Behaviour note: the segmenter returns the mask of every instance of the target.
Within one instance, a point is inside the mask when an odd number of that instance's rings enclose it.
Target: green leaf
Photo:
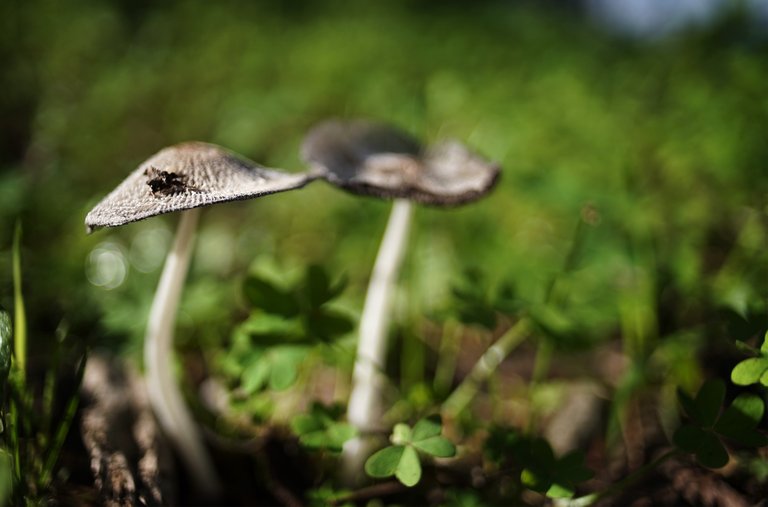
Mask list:
[[[435,436],[421,440],[415,440],[411,443],[415,448],[435,457],[453,457],[456,453],[456,449],[453,443],[443,436]]]
[[[14,460],[13,455],[5,449],[0,449],[0,502],[3,502],[2,505],[9,505],[11,502],[5,503],[10,499],[14,488],[13,467]]]
[[[403,484],[409,487],[413,486],[419,482],[421,475],[421,467],[416,450],[412,447],[407,445],[395,445],[384,448],[378,451],[368,458],[365,464],[365,470],[368,475],[375,478],[382,478],[394,475]]]
[[[269,384],[271,389],[276,390],[284,390],[291,386],[295,381],[298,375],[297,366],[303,359],[306,353],[306,349],[297,347],[282,347],[280,348],[274,348],[270,353],[270,369]]]
[[[266,312],[291,317],[298,315],[299,311],[299,307],[293,294],[276,286],[272,283],[255,275],[251,275],[245,280],[243,288],[244,294],[252,306]]]
[[[575,493],[575,488],[569,486],[565,484],[554,483],[546,490],[545,494],[547,497],[555,499],[564,498],[571,498]]]
[[[344,443],[355,436],[356,432],[351,426],[341,423],[337,423],[324,430],[312,432],[300,436],[300,442],[307,447],[317,449],[325,449],[335,453],[341,452]]]
[[[458,318],[462,323],[472,325],[478,325],[489,330],[493,330],[496,325],[497,316],[495,311],[491,308],[480,302],[475,302],[465,301],[462,307],[458,311]]]
[[[335,447],[329,442],[327,433],[324,431],[316,431],[312,432],[306,433],[298,437],[301,444],[307,447],[315,449],[331,448]]]
[[[310,265],[307,269],[302,288],[307,302],[311,308],[318,308],[329,301],[337,297],[344,289],[347,282],[346,278],[339,279],[336,283],[332,284],[329,276],[326,270],[322,266],[316,265]]]
[[[686,452],[695,453],[699,447],[700,443],[705,437],[705,431],[698,427],[691,424],[684,424],[676,430],[673,436],[673,441],[677,447]]]
[[[338,422],[333,418],[339,416],[338,407],[334,406],[327,407],[314,402],[310,413],[296,416],[291,420],[291,428],[299,437],[300,442],[306,447],[318,449],[325,449],[335,452],[340,452],[345,442],[354,437],[357,433],[356,429],[347,423]]]
[[[744,445],[756,447],[766,445],[768,441],[765,436],[754,430],[762,419],[765,407],[763,400],[753,394],[745,393],[738,396],[722,415],[715,426],[715,430],[720,434]]]
[[[10,315],[4,309],[0,308],[0,393],[5,384],[10,371],[11,363],[13,340],[13,330]]]
[[[259,354],[254,359],[250,361],[248,365],[241,375],[241,385],[246,394],[252,394],[265,386],[270,373],[270,364],[267,358]]]
[[[736,397],[730,406],[723,415],[721,421],[733,417],[731,414],[737,415],[744,421],[745,427],[756,427],[762,419],[765,409],[763,400],[759,397],[753,394],[747,393],[743,393]]]
[[[244,333],[249,336],[249,340],[261,346],[280,345],[290,342],[301,342],[306,337],[302,326],[299,320],[286,318],[281,316],[272,314],[259,313],[250,316],[248,319],[238,326],[237,332]]]
[[[398,445],[410,443],[412,439],[412,430],[407,424],[399,423],[394,426],[393,431],[391,436],[391,440],[394,444]]]
[[[572,335],[576,332],[576,324],[571,317],[570,317],[558,307],[551,305],[539,305],[530,309],[530,315],[533,321],[542,332],[547,335],[556,339]]]
[[[441,434],[442,428],[442,421],[440,416],[436,414],[420,420],[413,426],[412,439],[414,441],[424,440]]]
[[[537,465],[537,466],[543,470],[550,470],[555,467],[556,461],[552,448],[546,439],[542,438],[536,438],[531,440],[529,450],[531,458]]]
[[[764,336],[764,340],[761,347],[761,352],[767,355],[768,355],[768,331],[766,331]]]
[[[761,376],[760,380],[759,380],[762,385],[768,387],[768,371],[767,371]]]
[[[684,411],[689,418],[696,422],[700,421],[701,417],[695,402],[690,396],[679,388],[678,387],[677,392],[678,400]]]
[[[719,379],[710,379],[705,382],[699,391],[695,399],[698,414],[700,418],[697,422],[704,427],[711,427],[716,421],[725,397],[725,384]]]
[[[305,326],[306,334],[311,336],[323,342],[329,342],[342,336],[348,333],[354,329],[354,324],[349,316],[330,310],[323,310],[306,316]]]
[[[406,447],[402,445],[395,445],[386,447],[378,451],[369,457],[366,462],[364,467],[366,472],[370,477],[377,478],[382,478],[389,477],[395,474]]]
[[[732,371],[731,378],[734,384],[744,386],[753,384],[758,382],[761,378],[768,370],[768,358],[764,357],[757,357],[744,360],[737,364]]]
[[[331,425],[328,429],[326,433],[328,440],[330,449],[340,452],[344,444],[345,443],[353,438],[357,435],[357,429],[350,424],[338,422]]]
[[[542,470],[529,468],[525,468],[521,473],[520,479],[522,484],[527,488],[539,492],[544,493],[551,487],[552,483],[548,473]]]
[[[325,429],[322,419],[313,414],[301,414],[292,418],[290,425],[293,432],[299,436],[313,432],[320,431]]]
[[[518,298],[514,285],[511,281],[505,281],[500,286],[493,305],[497,310],[508,315],[512,315],[517,313],[524,307],[524,303]]]
[[[673,441],[678,447],[684,451],[695,454],[698,461],[703,465],[712,468],[719,468],[725,465],[728,461],[728,455],[725,449],[715,434],[692,425],[686,424],[677,429],[673,437]]]
[[[417,484],[421,477],[422,470],[416,450],[410,446],[406,446],[404,449],[396,470],[395,475],[398,480],[407,487],[411,487]]]
[[[558,477],[562,477],[574,484],[582,482],[591,479],[594,475],[593,471],[586,467],[585,462],[585,454],[581,451],[577,450],[571,452],[560,458],[557,465]]]
[[[464,271],[461,281],[452,287],[452,293],[455,301],[454,305],[457,317],[463,324],[478,325],[490,330],[495,329],[497,318],[496,312],[488,296],[489,290],[482,272],[472,267]]]
[[[716,435],[710,432],[705,432],[695,453],[697,460],[703,465],[710,468],[721,468],[727,464],[729,457],[727,452]]]

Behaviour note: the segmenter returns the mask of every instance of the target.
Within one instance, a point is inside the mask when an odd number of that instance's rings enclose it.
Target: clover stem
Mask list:
[[[353,372],[352,387],[347,413],[348,421],[362,434],[375,430],[379,424],[382,413],[382,382],[381,373],[384,369],[387,346],[387,336],[391,315],[391,309],[395,283],[404,256],[412,213],[412,205],[409,201],[401,199],[394,202],[386,229],[377,256],[368,289],[360,322],[359,339]],[[347,442],[344,447],[342,456],[346,477],[350,479],[359,473],[370,449],[370,443],[361,435]]]
[[[175,239],[166,260],[150,311],[144,345],[144,359],[149,400],[163,430],[181,455],[183,461],[201,492],[214,497],[220,488],[218,479],[210,457],[204,446],[200,433],[184,401],[183,396],[174,376],[173,343],[173,333],[182,289],[188,270],[200,210],[196,208],[182,212]]]

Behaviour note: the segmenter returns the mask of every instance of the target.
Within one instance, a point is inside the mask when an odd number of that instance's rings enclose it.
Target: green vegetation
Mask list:
[[[418,421],[412,428],[406,424],[399,423],[394,426],[390,439],[393,445],[384,448],[371,455],[365,464],[365,470],[368,475],[375,478],[386,478],[394,475],[402,484],[409,487],[414,486],[419,482],[422,472],[419,456],[419,452],[425,455],[441,458],[449,458],[455,456],[456,448],[448,439],[440,435],[442,428],[440,417],[430,417]]]
[[[0,313],[0,373],[2,377],[0,498],[13,505],[94,491],[77,430],[78,387],[86,349],[98,348],[139,364],[146,317],[175,219],[172,215],[86,236],[82,220],[89,209],[143,160],[165,146],[190,139],[218,143],[270,167],[303,170],[298,151],[303,133],[327,117],[365,117],[393,123],[427,142],[454,137],[503,166],[500,183],[487,199],[452,210],[417,208],[398,285],[391,334],[379,445],[365,467],[374,485],[352,487],[340,474],[337,452],[356,434],[344,421],[359,315],[389,203],[349,195],[318,181],[296,192],[216,207],[204,216],[176,331],[179,380],[223,467],[240,468],[255,486],[227,485],[229,504],[285,503],[285,491],[310,504],[542,505],[549,498],[572,498],[576,505],[647,497],[650,503],[697,504],[694,493],[675,489],[670,466],[690,468],[706,487],[721,485],[751,504],[767,496],[765,403],[768,365],[768,118],[766,38],[735,12],[715,24],[649,44],[624,41],[601,32],[569,9],[534,2],[435,3],[423,0],[349,4],[330,0],[285,3],[184,0],[163,3],[33,0],[0,3],[0,306],[13,311]],[[584,430],[561,447],[549,432],[581,387],[592,396],[573,420]],[[182,488],[181,504],[195,500],[192,488]]]
[[[0,505],[45,505],[52,498],[54,489],[62,483],[54,474],[66,438],[74,419],[79,401],[77,389],[81,381],[85,363],[82,345],[70,343],[64,326],[57,331],[57,341],[52,346],[40,394],[28,381],[25,356],[29,340],[26,333],[23,296],[21,289],[21,257],[20,250],[21,228],[17,225],[13,249],[15,322],[11,321],[10,315],[0,307],[0,436]],[[64,379],[72,385],[69,389],[58,384]]]

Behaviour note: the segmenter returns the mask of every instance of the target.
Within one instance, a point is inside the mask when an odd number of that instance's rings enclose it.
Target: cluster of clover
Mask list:
[[[413,201],[440,206],[458,205],[478,199],[489,191],[498,179],[499,167],[482,159],[458,142],[447,142],[427,148],[406,134],[389,126],[363,121],[333,121],[322,122],[308,133],[302,147],[302,157],[311,166],[307,172],[293,174],[259,166],[215,145],[191,142],[165,148],[147,160],[87,215],[85,222],[89,232],[97,228],[117,226],[165,213],[182,211],[176,237],[167,258],[150,312],[144,346],[144,363],[150,402],[163,429],[180,453],[200,488],[214,495],[219,488],[215,471],[172,372],[172,336],[182,287],[188,268],[200,207],[222,202],[248,199],[299,188],[319,178],[354,193],[396,200],[375,263],[362,314],[347,417],[360,436],[373,431],[382,413],[381,391],[389,316],[394,283],[404,254]],[[344,460],[347,470],[359,470],[370,449],[368,441],[358,436],[344,444]]]

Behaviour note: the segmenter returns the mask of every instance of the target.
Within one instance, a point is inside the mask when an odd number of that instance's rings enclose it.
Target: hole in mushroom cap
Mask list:
[[[95,247],[90,253],[86,262],[85,273],[87,278],[91,284],[106,290],[112,290],[122,285],[125,280],[128,271],[128,267],[125,256],[122,250],[116,243],[108,242],[102,242]]]
[[[143,172],[147,178],[147,184],[154,196],[172,195],[185,192],[192,189],[187,183],[187,176],[177,173],[157,169],[152,165]]]

